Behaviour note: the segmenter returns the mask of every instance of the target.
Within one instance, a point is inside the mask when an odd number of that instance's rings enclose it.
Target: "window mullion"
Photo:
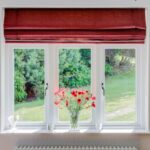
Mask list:
[[[142,77],[141,79],[142,75],[140,72],[141,72],[141,62],[140,57],[143,55],[140,55],[140,49],[136,49],[135,53],[136,59],[136,106],[135,104],[136,108],[136,112],[137,124],[140,125],[142,121],[141,114],[142,116],[141,110],[143,109],[140,109],[142,105],[141,104],[141,97],[142,99],[141,95],[141,92],[142,88],[141,90],[142,86],[141,87],[142,83]]]
[[[97,55],[96,46],[93,45],[92,49],[91,47],[91,91],[93,94],[94,95],[98,94],[97,93],[97,76],[96,72],[97,68],[97,63],[96,59],[97,61],[96,57]],[[97,115],[95,110],[93,108],[92,113],[92,124],[96,125],[95,124],[97,119]]]
[[[13,70],[14,66],[13,55],[13,47],[10,47],[8,46],[5,52],[8,55],[5,55],[5,66],[8,66],[6,67],[5,68],[5,84],[6,82],[5,87],[5,111],[6,109],[5,114],[5,128],[9,128],[10,124],[12,125],[12,121],[14,120],[13,116],[14,110],[14,103],[12,99],[14,94],[13,85],[14,85],[13,80],[14,75],[12,74],[14,74]]]
[[[147,80],[146,73],[146,67],[144,67],[147,61],[146,57],[145,57],[146,53],[147,52],[143,52],[140,46],[136,49],[136,55],[137,69],[136,67],[137,75],[137,86],[136,84],[137,90],[137,124],[142,128],[147,126],[147,123],[145,119],[146,118],[148,118],[147,117],[147,113],[145,112],[147,112],[146,99],[147,99],[146,96],[146,82],[147,84],[146,78]],[[145,58],[145,59],[145,61],[142,59]],[[145,117],[145,116],[146,113],[146,117]]]
[[[48,82],[48,88],[46,92],[46,120],[48,127],[49,130],[52,130],[54,126],[55,122],[55,117],[53,100],[54,100],[54,96],[55,76],[54,69],[55,71],[55,56],[54,58],[55,53],[54,50],[53,45],[49,45],[48,49],[45,52],[45,77],[46,81],[45,82],[45,87]]]
[[[2,131],[5,127],[5,104],[3,100],[5,99],[5,79],[4,81],[5,77],[5,71],[4,73],[5,67],[5,45],[4,30],[3,23],[4,25],[4,8],[1,7],[0,10],[0,21],[1,19],[0,26],[0,73],[1,71],[0,77],[0,81],[1,85],[0,86],[0,101],[1,99],[0,104],[0,131]]]
[[[14,98],[13,100],[14,96],[14,55],[13,51],[14,49],[12,46],[7,52],[8,56],[6,56],[8,60],[7,59],[6,65],[10,67],[7,67],[6,70],[6,75],[8,75],[7,80],[8,80],[8,84],[5,86],[7,86],[6,89],[8,89],[8,94],[6,91],[7,104],[7,106],[6,104],[8,111],[7,109],[8,113],[7,111],[7,116],[9,120],[10,121],[12,118],[15,122],[16,118],[15,120],[14,109],[15,105],[14,104]],[[11,122],[7,122],[10,123],[11,123]],[[9,84],[10,83],[12,84]]]
[[[60,62],[59,57],[59,46],[58,48],[56,44],[54,47],[55,53],[54,51],[55,62],[54,60],[55,66],[55,89],[59,89],[60,88],[59,85],[59,60]],[[55,107],[54,109],[55,113],[54,118],[55,116],[55,123],[57,123],[58,125],[59,121],[59,109]]]
[[[101,83],[104,82],[104,67],[103,69],[104,63],[104,59],[103,54],[104,56],[103,52],[104,53],[101,46],[99,45],[97,45],[96,52],[96,67],[95,65],[96,69],[96,88],[97,86],[96,91],[97,89],[96,94],[97,99],[96,104],[97,102],[96,109],[96,117],[97,115],[96,121],[97,119],[96,125],[99,131],[100,130],[102,129],[104,112],[104,108],[103,105],[104,107],[103,101],[104,103],[104,98],[101,87]]]

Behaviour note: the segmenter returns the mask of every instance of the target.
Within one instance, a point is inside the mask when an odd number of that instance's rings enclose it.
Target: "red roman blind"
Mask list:
[[[5,12],[5,23],[4,21],[5,37],[7,42],[31,42],[29,41],[36,42],[144,42],[146,32],[145,17],[145,9],[6,9]]]

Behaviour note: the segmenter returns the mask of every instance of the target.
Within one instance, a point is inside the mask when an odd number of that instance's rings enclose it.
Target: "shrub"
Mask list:
[[[113,68],[110,64],[106,63],[105,66],[105,75],[108,76],[112,76],[113,74]]]

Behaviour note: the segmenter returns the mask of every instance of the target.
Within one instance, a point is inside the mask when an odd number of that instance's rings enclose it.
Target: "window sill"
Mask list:
[[[1,134],[31,134],[35,133],[54,134],[81,134],[87,133],[96,134],[149,134],[150,132],[149,132],[145,130],[141,130],[125,129],[106,129],[100,130],[92,129],[88,130],[86,129],[74,130],[74,131],[67,129],[58,129],[54,130],[50,131],[52,130],[40,129],[9,129],[11,130],[6,130],[1,132]]]

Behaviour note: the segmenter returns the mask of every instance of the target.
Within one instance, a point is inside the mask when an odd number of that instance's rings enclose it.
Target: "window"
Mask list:
[[[130,122],[135,123],[137,120],[136,111],[136,62],[135,49],[106,49],[105,52],[105,121],[110,122]]]
[[[68,48],[64,49],[63,48],[58,50],[59,52],[59,88],[69,88],[82,89],[90,91],[91,89],[91,50],[89,49],[66,49]],[[92,117],[92,109],[90,108],[81,111],[79,118],[80,121],[87,121],[87,122],[91,121]],[[64,108],[65,109],[59,109],[58,116],[59,114],[59,121],[66,122],[64,121],[69,121],[69,115],[68,110]]]
[[[104,58],[103,62],[105,63],[104,70],[104,82],[102,86],[101,87],[105,89],[103,91],[102,89],[103,97],[102,107],[103,111],[103,122],[104,128],[118,128],[118,127],[122,128],[123,126],[127,128],[144,128],[146,121],[145,114],[147,110],[146,103],[146,98],[144,101],[144,98],[146,94],[146,72],[146,64],[145,66],[146,60],[143,59],[146,58],[146,50],[144,53],[142,47],[139,45],[120,45],[114,44],[116,45],[107,45],[102,47],[104,48],[101,48],[105,51],[103,52]]]
[[[55,46],[55,57],[56,55],[55,63],[56,71],[55,76],[58,77],[54,80],[56,80],[56,88],[79,89],[86,90],[92,93],[96,93],[95,88],[94,90],[95,85],[93,77],[95,76],[94,68],[95,62],[94,58],[95,54],[95,46],[91,44],[92,45],[73,44],[69,45],[65,44],[66,45],[62,44],[63,45],[59,45]],[[91,108],[87,109],[85,109],[80,112],[79,118],[79,122],[80,128],[89,128],[93,129],[95,124],[95,111]],[[69,113],[67,109],[59,109],[55,107],[54,106],[55,116],[55,120],[56,128],[60,128],[65,127],[69,128],[69,122],[70,118],[69,117]]]
[[[6,114],[6,118],[13,116],[17,127],[41,127],[45,128],[48,126],[50,130],[65,129],[69,129],[69,114],[67,108],[59,109],[54,105],[55,95],[55,90],[59,88],[82,89],[92,92],[96,97],[96,108],[83,110],[80,112],[79,121],[79,128],[97,131],[105,129],[142,129],[146,127],[146,91],[147,87],[146,78],[147,78],[145,61],[147,61],[146,53],[143,49],[144,45],[126,44],[80,44],[12,44],[7,44],[6,69],[6,74],[7,78],[6,85],[7,90],[6,99],[6,108],[10,108]],[[10,120],[6,119],[6,125],[9,126]]]
[[[44,110],[45,112],[44,105],[44,83],[45,85],[44,76],[44,50],[42,49],[14,49],[14,99],[14,103],[15,105],[14,112],[19,121],[44,121]]]

